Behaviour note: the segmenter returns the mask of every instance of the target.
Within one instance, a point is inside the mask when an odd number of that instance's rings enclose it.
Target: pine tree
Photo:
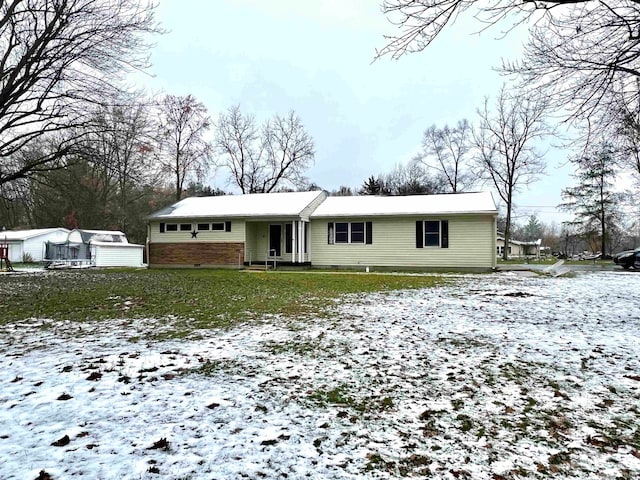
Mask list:
[[[583,234],[594,232],[600,237],[600,252],[606,256],[607,239],[611,228],[618,219],[619,213],[618,207],[623,199],[623,193],[613,191],[613,185],[617,172],[617,165],[610,145],[603,143],[598,145],[590,152],[571,161],[578,168],[574,176],[577,181],[577,185],[563,190],[561,195],[564,201],[558,208],[574,213],[574,219],[570,223],[578,226]]]

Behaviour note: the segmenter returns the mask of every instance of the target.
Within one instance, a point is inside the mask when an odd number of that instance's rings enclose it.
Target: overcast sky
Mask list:
[[[213,119],[232,105],[239,104],[242,112],[255,114],[259,121],[294,109],[314,140],[316,151],[315,164],[308,172],[309,179],[328,191],[344,185],[357,189],[368,176],[390,172],[396,164],[406,162],[419,150],[423,131],[431,125],[452,125],[464,117],[475,123],[477,110],[486,95],[494,97],[504,79],[491,68],[499,65],[502,57],[513,58],[519,55],[521,37],[515,34],[501,39],[498,28],[476,35],[477,24],[463,20],[447,31],[425,51],[407,56],[398,61],[385,58],[374,62],[375,51],[384,45],[383,34],[396,31],[382,13],[377,0],[333,0],[311,1],[287,0],[161,0],[156,15],[168,34],[158,38],[152,53],[151,77],[143,80],[151,89],[177,95],[192,94],[207,107]],[[520,223],[525,223],[528,215],[534,213],[547,223],[567,219],[566,214],[553,213],[560,200],[560,189],[571,184],[568,166],[559,167],[569,153],[551,149],[548,154],[548,174],[516,197]],[[211,181],[221,189],[231,190],[221,172]]]

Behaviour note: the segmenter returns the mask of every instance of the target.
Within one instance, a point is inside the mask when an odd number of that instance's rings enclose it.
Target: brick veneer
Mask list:
[[[235,243],[231,242],[223,243],[151,243],[149,247],[149,266],[185,266],[202,265],[221,266],[238,266],[239,259],[244,263],[244,243],[240,242]]]

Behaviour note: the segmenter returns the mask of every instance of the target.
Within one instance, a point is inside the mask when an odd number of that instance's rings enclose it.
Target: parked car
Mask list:
[[[635,248],[637,249],[624,251],[618,253],[613,256],[613,260],[615,264],[621,265],[625,269],[633,268],[636,269],[640,269],[640,248]]]

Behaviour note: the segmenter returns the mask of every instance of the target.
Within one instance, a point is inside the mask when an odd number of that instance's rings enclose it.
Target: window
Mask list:
[[[200,231],[206,231],[210,230],[210,224],[206,223],[201,223],[197,224],[197,230]]]
[[[335,243],[349,243],[349,224],[344,222],[335,223]]]
[[[169,232],[177,232],[178,230],[178,225],[176,224],[166,224],[165,227],[166,231]]]
[[[285,226],[285,253],[290,254],[292,253],[293,231],[293,227],[291,223],[286,223]],[[296,244],[296,248],[297,250],[297,246]]]
[[[421,221],[422,220],[416,222],[416,248],[449,248],[449,235],[448,220],[435,220]]]
[[[351,243],[365,243],[365,226],[364,222],[355,222],[350,224],[351,229],[351,233],[350,237],[351,239]]]
[[[192,224],[188,224],[184,223],[186,224],[180,224],[180,231],[191,231],[192,227]]]
[[[211,230],[216,231],[224,231],[225,229],[225,224],[222,222],[218,222],[220,223],[212,223],[211,226]]]
[[[425,230],[424,247],[440,247],[440,221],[425,221]]]
[[[372,232],[373,234],[372,222],[328,222],[328,244],[359,244],[372,244]]]

